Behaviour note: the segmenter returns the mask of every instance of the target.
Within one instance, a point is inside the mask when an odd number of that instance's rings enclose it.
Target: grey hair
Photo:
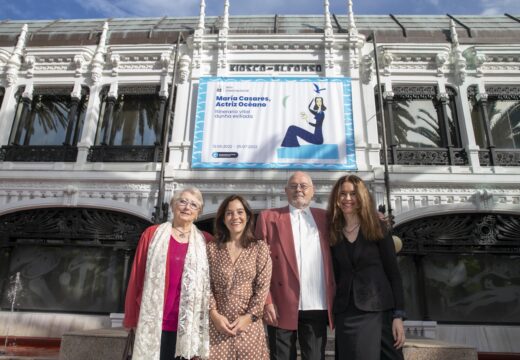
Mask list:
[[[170,205],[173,209],[173,204],[177,201],[182,198],[183,193],[188,193],[194,196],[199,204],[200,208],[199,210],[199,214],[202,213],[203,208],[204,206],[204,202],[203,197],[201,192],[198,188],[194,187],[186,187],[188,188],[183,188],[175,191],[173,195],[170,200]]]
[[[286,187],[288,187],[291,181],[295,175],[299,173],[305,175],[309,180],[310,185],[313,186],[314,186],[313,183],[311,176],[307,173],[302,171],[294,171],[296,172],[292,173],[290,177],[288,178],[286,183]]]

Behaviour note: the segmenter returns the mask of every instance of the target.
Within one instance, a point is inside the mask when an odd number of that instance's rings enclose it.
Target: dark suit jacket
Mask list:
[[[334,313],[344,312],[347,308],[350,296],[352,290],[354,302],[357,308],[364,311],[382,311],[391,309],[404,310],[404,301],[402,281],[397,263],[394,244],[391,236],[388,232],[384,238],[378,241],[369,241],[365,239],[360,230],[353,256],[353,263],[349,258],[345,242],[346,240],[342,240],[331,248],[335,278],[337,286],[334,308]]]
[[[300,292],[299,274],[290,217],[289,206],[281,208],[271,209],[263,211],[258,215],[255,234],[257,238],[265,239],[270,246],[273,267],[270,290],[266,303],[274,303],[278,312],[278,328],[290,330],[296,330],[298,325],[298,312]],[[314,208],[310,209],[316,223],[320,236],[321,251],[323,259],[327,304],[329,316],[329,323],[332,328],[332,308],[334,293],[334,278],[330,253],[326,215],[325,210]]]

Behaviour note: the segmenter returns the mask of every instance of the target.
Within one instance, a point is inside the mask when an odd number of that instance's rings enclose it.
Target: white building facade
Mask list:
[[[369,183],[377,202],[393,209],[395,231],[405,243],[400,259],[405,282],[409,319],[438,321],[437,337],[478,346],[481,351],[520,352],[512,340],[520,334],[520,182],[520,19],[515,16],[354,16],[350,0],[343,14],[329,14],[328,1],[324,1],[324,13],[313,16],[230,16],[230,2],[224,1],[222,17],[205,17],[205,3],[201,1],[199,17],[189,18],[28,21],[2,21],[0,25],[0,257],[1,308],[10,308],[8,293],[17,272],[24,287],[17,307],[24,311],[95,313],[121,312],[125,286],[134,247],[143,228],[164,218],[164,204],[176,189],[194,185],[202,191],[206,203],[200,224],[208,229],[221,201],[234,192],[245,196],[255,211],[285,205],[284,185],[292,170],[222,169],[193,169],[191,161],[199,79],[203,76],[233,77],[349,77],[352,82],[352,100],[357,174]],[[339,171],[310,171],[316,187],[315,206],[324,208],[334,181],[344,173]],[[389,185],[385,184],[385,175],[374,46],[378,59],[386,129]],[[466,340],[483,325],[487,334],[472,335]],[[366,39],[375,32],[377,43]],[[495,339],[511,338],[503,344]]]

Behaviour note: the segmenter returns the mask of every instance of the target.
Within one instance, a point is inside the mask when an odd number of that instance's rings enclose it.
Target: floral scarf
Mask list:
[[[179,310],[176,350],[175,355],[188,359],[195,357],[207,359],[209,355],[209,302],[210,292],[209,269],[206,251],[206,243],[204,235],[193,225],[190,233],[188,250],[186,255],[182,277]],[[148,250],[142,298],[133,354],[133,360],[160,360],[160,344],[162,329],[166,268],[168,249],[172,226],[170,222],[161,224],[157,229]]]

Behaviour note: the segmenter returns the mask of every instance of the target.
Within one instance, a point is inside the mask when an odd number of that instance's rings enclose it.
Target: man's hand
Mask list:
[[[218,313],[219,312],[215,309],[214,309],[210,311],[210,317],[217,330],[218,331],[223,334],[230,336],[234,336],[236,334],[233,330],[233,326],[231,325],[226,317]]]
[[[264,320],[268,325],[273,326],[278,326],[278,315],[276,310],[274,304],[266,304],[264,307]]]
[[[399,318],[395,318],[394,320],[393,318],[392,329],[393,337],[395,341],[393,346],[397,349],[399,349],[403,347],[405,340],[405,334],[404,329],[403,320]]]

